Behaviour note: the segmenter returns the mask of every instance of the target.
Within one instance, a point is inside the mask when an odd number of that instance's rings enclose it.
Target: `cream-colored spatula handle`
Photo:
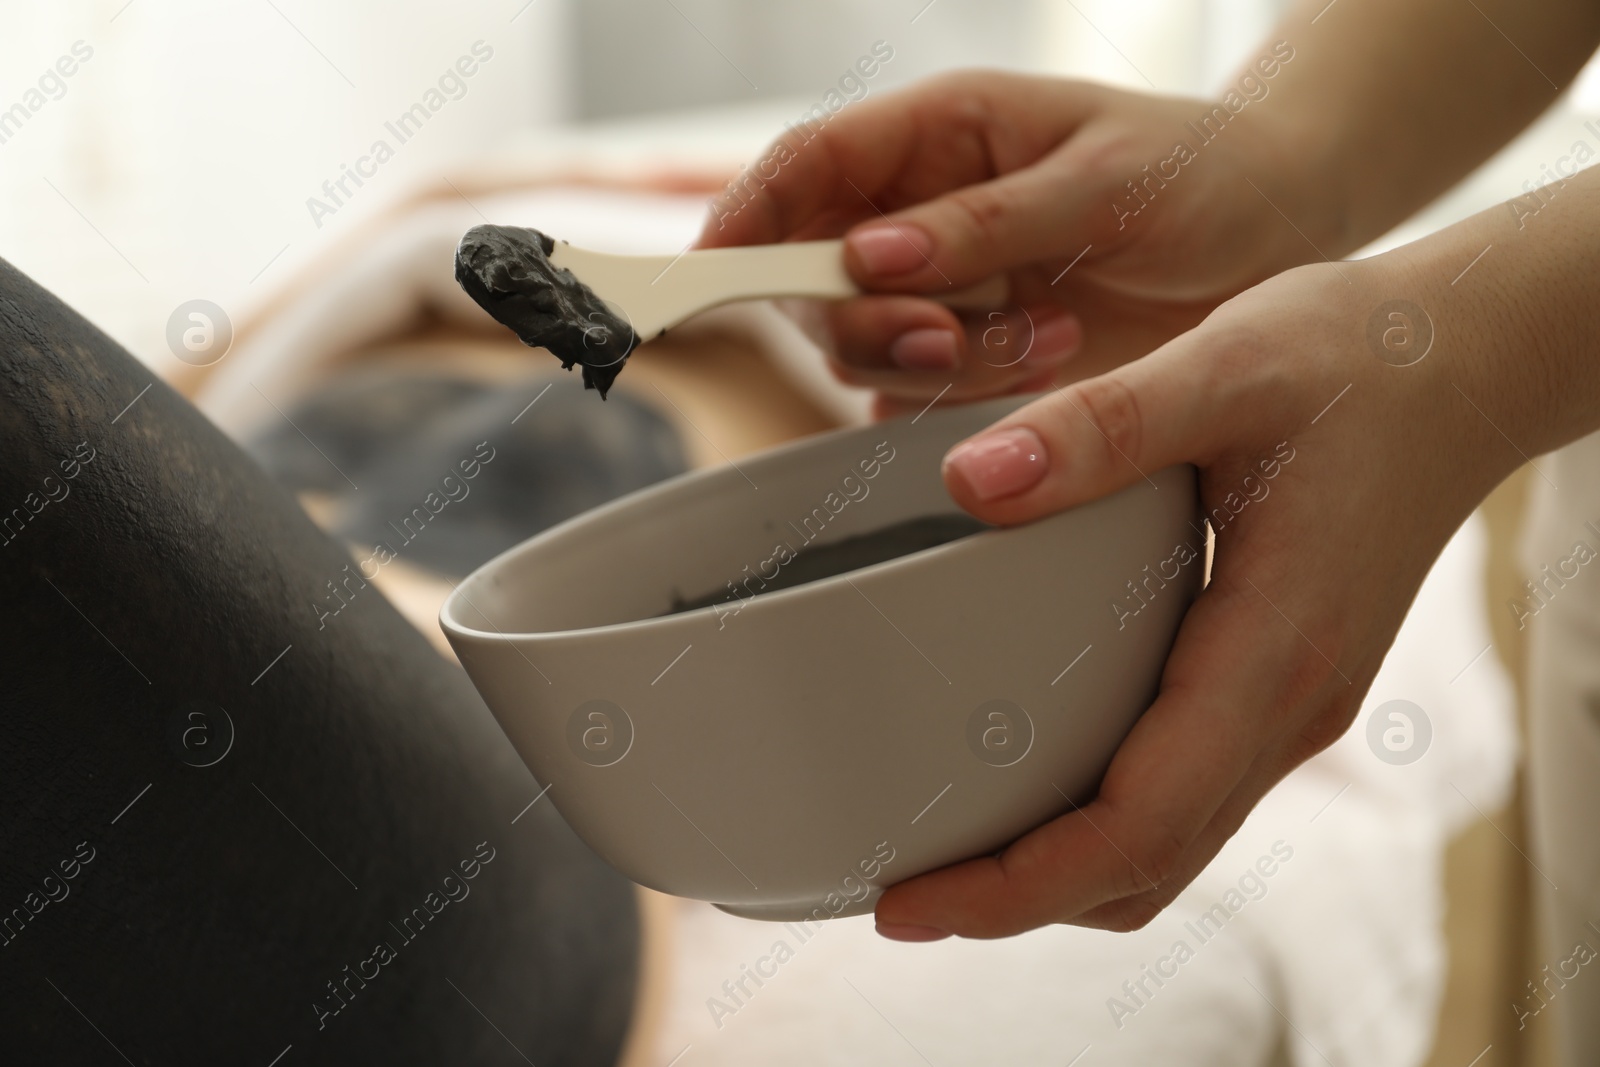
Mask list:
[[[703,310],[733,301],[778,297],[849,298],[863,293],[845,270],[842,239],[688,251],[672,256],[629,256],[595,252],[558,241],[549,258],[553,265],[569,270],[627,320],[645,341]],[[979,285],[926,295],[951,307],[969,310],[986,310],[1001,307],[1007,298],[1007,279],[999,275]]]

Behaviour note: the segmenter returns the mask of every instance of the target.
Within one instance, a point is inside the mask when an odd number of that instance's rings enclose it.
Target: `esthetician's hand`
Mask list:
[[[944,403],[1046,386],[1069,358],[1072,378],[1100,372],[1144,353],[1193,325],[1223,299],[1316,253],[1278,211],[1278,207],[1314,232],[1326,183],[1297,180],[1282,138],[1268,128],[1273,78],[1259,76],[1250,84],[1255,95],[1213,141],[1204,143],[1186,123],[1199,123],[1213,105],[1199,101],[1130,93],[1088,83],[991,72],[968,72],[931,79],[911,89],[852,103],[810,135],[791,128],[715,201],[699,243],[710,247],[846,236],[848,269],[875,296],[807,307],[803,319],[844,381],[876,389],[888,400],[879,411],[917,410],[950,385]],[[1004,313],[957,313],[928,299],[996,276],[1006,276],[1011,294]],[[1146,181],[1145,166],[1166,171],[1140,187],[1147,204],[1130,192],[1129,180]],[[1179,140],[1198,147],[1189,162],[1172,161]],[[1288,71],[1264,51],[1265,70]]]
[[[1019,524],[1143,482],[1142,474],[1182,462],[1198,466],[1204,507],[1218,528],[1211,582],[1187,613],[1161,680],[1158,698],[1119,749],[1095,800],[1023,837],[1000,854],[932,872],[888,889],[876,909],[885,936],[924,941],[944,933],[995,938],[1057,921],[1126,931],[1146,924],[1208,863],[1270,787],[1347,729],[1427,570],[1460,521],[1517,464],[1600,427],[1600,314],[1591,292],[1600,270],[1600,172],[1584,172],[1522,229],[1504,205],[1422,241],[1366,261],[1298,267],[1229,300],[1195,329],[1118,370],[1051,392],[953,449],[946,458],[946,485],[962,507],[995,524]]]

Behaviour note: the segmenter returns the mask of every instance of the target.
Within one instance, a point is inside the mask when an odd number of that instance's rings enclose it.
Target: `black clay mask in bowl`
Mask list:
[[[804,548],[770,560],[777,569],[772,575],[752,573],[748,566],[722,590],[689,598],[674,597],[670,614],[710,607],[759,593],[780,591],[870,566],[944,544],[993,528],[988,523],[960,513],[907,519],[872,532],[855,535],[833,543]]]

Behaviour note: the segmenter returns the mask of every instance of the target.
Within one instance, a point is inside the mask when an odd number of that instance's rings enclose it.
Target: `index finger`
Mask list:
[[[775,243],[785,240],[836,236],[864,214],[875,213],[869,198],[897,173],[910,155],[916,134],[912,123],[905,121],[906,101],[893,96],[855,104],[849,113],[815,126],[806,118],[789,126],[750,164],[745,166],[710,203],[710,213],[697,240],[697,248]]]
[[[792,124],[714,200],[697,246],[718,247],[839,236],[856,222],[992,178],[1042,157],[1083,122],[1094,106],[1095,92],[1071,83],[982,70],[943,76],[913,87],[850,104],[836,114],[810,112]]]

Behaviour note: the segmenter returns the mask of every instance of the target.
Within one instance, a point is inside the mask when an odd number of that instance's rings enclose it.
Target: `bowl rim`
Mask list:
[[[438,622],[445,635],[477,642],[507,643],[549,641],[582,635],[590,636],[631,633],[644,628],[663,628],[691,623],[716,610],[713,605],[644,618],[571,629],[523,631],[481,630],[454,618],[459,600],[481,615],[461,590],[495,571],[503,570],[525,554],[543,551],[548,542],[570,536],[575,528],[608,521],[617,513],[632,510],[661,498],[721,480],[731,481],[742,476],[731,464],[721,464],[680,474],[575,515],[498,553],[457,582],[439,610]],[[859,576],[875,578],[907,567],[927,566],[947,556],[989,550],[1001,537],[1062,518],[1075,508],[1027,523],[986,529],[950,541],[778,590],[754,594],[746,605],[772,611],[810,596],[829,596]],[[778,444],[747,457],[747,465],[765,464],[852,436],[867,435],[875,428],[917,422],[904,418],[836,428]],[[932,414],[954,421],[958,415],[971,416],[975,410],[989,408],[996,418],[1033,398],[1002,397]],[[951,500],[952,514],[963,511]]]

